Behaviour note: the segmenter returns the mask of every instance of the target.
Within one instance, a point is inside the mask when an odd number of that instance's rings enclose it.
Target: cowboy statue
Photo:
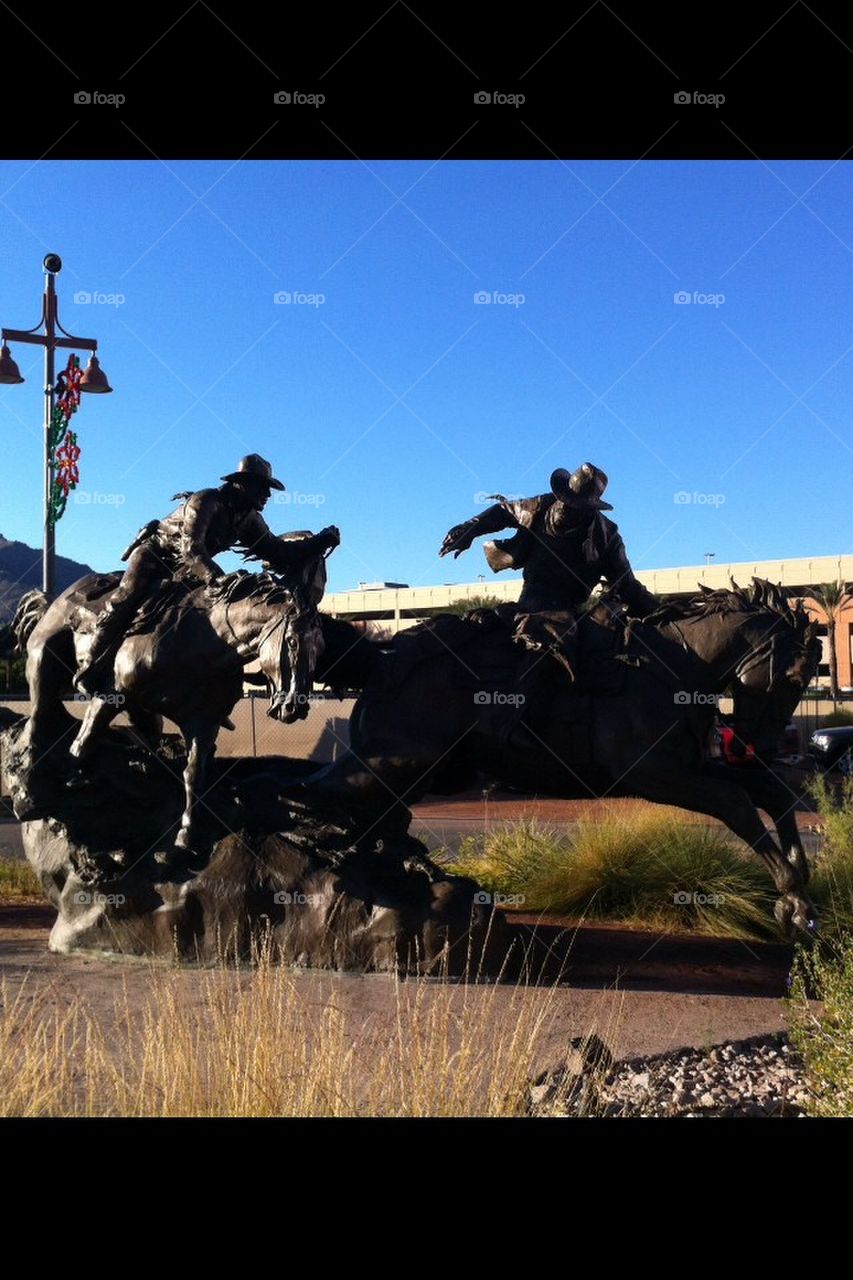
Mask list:
[[[492,570],[523,569],[523,588],[514,612],[514,639],[527,650],[517,676],[516,686],[522,694],[504,727],[511,740],[525,745],[532,705],[540,703],[546,692],[553,665],[540,660],[549,654],[556,659],[574,682],[576,678],[577,616],[602,578],[634,617],[643,617],[657,610],[660,602],[634,577],[617,525],[601,513],[614,509],[601,498],[608,482],[605,472],[587,462],[571,473],[561,467],[551,474],[551,493],[515,501],[496,495],[496,504],[447,532],[438,555],[453,553],[455,558],[470,546],[476,537],[510,527],[518,530],[511,539],[485,543],[485,556]],[[483,611],[475,611],[474,620],[484,622]]]
[[[270,463],[255,453],[241,459],[237,470],[222,477],[223,485],[174,495],[182,504],[164,519],[147,523],[121,557],[129,562],[121,580],[96,625],[89,654],[74,678],[75,689],[94,696],[107,676],[124,633],[144,601],[150,597],[164,579],[181,579],[190,584],[212,584],[223,572],[211,557],[232,548],[243,552],[245,558],[263,559],[273,571],[286,575],[297,575],[341,540],[338,529],[331,525],[317,534],[274,536],[260,513],[274,490],[284,491],[285,485],[273,476]]]

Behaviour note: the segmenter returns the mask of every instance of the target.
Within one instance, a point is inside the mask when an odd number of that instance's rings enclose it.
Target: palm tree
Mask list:
[[[830,695],[836,707],[839,698],[837,658],[835,643],[837,621],[843,609],[853,598],[851,591],[851,584],[845,584],[839,581],[835,583],[824,583],[810,589],[810,595],[826,616],[830,681]]]
[[[492,609],[496,606],[507,603],[505,599],[492,595],[485,594],[452,600],[441,612],[462,615],[476,609]]]

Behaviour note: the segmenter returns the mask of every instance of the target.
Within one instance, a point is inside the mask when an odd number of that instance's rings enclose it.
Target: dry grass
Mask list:
[[[0,858],[0,903],[45,902],[45,897],[36,874],[27,862],[18,859]]]
[[[555,1010],[556,988],[515,988],[388,978],[386,1012],[367,1016],[337,1007],[334,997],[313,1004],[292,972],[275,964],[266,950],[254,968],[230,966],[191,973],[151,966],[149,995],[141,1014],[125,1002],[112,1019],[96,1020],[80,997],[63,1011],[47,998],[29,998],[25,988],[12,1000],[6,985],[0,992],[0,1116],[152,1116],[339,1117],[517,1116],[525,1113],[528,1080]]]

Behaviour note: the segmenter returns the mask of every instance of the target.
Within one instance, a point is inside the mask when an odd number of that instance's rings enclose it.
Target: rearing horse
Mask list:
[[[291,586],[271,573],[237,572],[219,577],[212,588],[182,589],[171,584],[141,614],[125,635],[115,656],[112,691],[90,701],[81,725],[63,707],[62,699],[70,694],[78,659],[85,655],[95,615],[104,607],[121,574],[87,575],[49,604],[41,592],[30,593],[21,602],[13,627],[27,652],[27,675],[33,707],[21,743],[31,749],[34,760],[79,726],[69,750],[79,766],[70,783],[86,785],[86,765],[100,734],[121,711],[127,711],[132,724],[149,740],[158,737],[163,715],[178,725],[188,750],[184,773],[185,805],[175,845],[191,847],[193,818],[207,763],[215,749],[216,735],[243,693],[243,667],[256,658],[271,690],[268,714],[287,724],[307,716],[314,671],[323,643],[317,605],[325,579],[324,562]]]
[[[802,605],[792,608],[782,590],[755,578],[752,590],[708,591],[688,605],[667,607],[651,622],[634,624],[619,694],[589,686],[584,750],[578,751],[577,700],[568,696],[563,673],[553,664],[551,697],[532,706],[528,723],[536,749],[515,749],[495,728],[495,686],[484,675],[478,692],[475,671],[513,669],[516,661],[506,627],[484,635],[481,626],[445,615],[404,633],[381,646],[363,639],[347,622],[323,616],[325,650],[315,678],[363,690],[351,717],[350,752],[305,781],[305,794],[346,806],[361,805],[378,815],[430,793],[459,791],[473,785],[478,774],[528,792],[574,798],[633,796],[702,813],[721,820],[761,856],[781,896],[776,911],[779,922],[811,930],[815,913],[805,891],[809,870],[796,825],[791,792],[770,769],[736,769],[709,761],[707,748],[719,694],[733,693],[737,732],[754,743],[759,760],[775,748],[817,666],[820,645]],[[782,850],[764,826],[756,805],[773,819]],[[585,628],[597,628],[596,618],[584,621]]]

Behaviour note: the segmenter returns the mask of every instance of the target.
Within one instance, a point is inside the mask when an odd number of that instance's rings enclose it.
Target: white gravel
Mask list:
[[[687,1048],[668,1053],[616,1062],[604,1044],[596,1037],[571,1042],[567,1059],[539,1076],[531,1085],[529,1110],[535,1116],[712,1117],[797,1117],[805,1115],[808,1093],[802,1063],[783,1032],[719,1044],[707,1050]]]

